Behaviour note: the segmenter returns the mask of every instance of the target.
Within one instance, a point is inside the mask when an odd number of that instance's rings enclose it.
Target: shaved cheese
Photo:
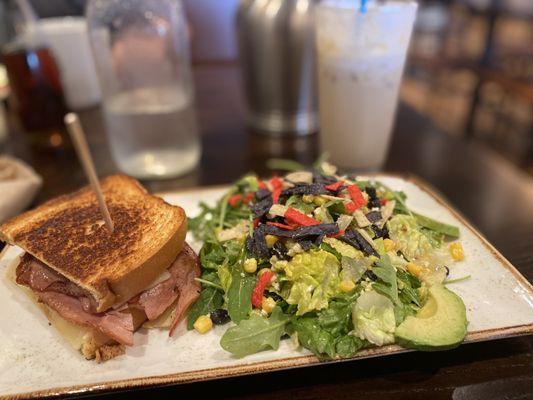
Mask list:
[[[357,224],[360,228],[363,228],[371,225],[371,223],[361,210],[356,210],[353,214],[356,220]]]
[[[293,172],[286,175],[285,179],[292,182],[299,183],[312,183],[313,176],[311,172],[305,171],[299,171],[297,172]]]
[[[268,213],[270,218],[271,217],[278,216],[283,217],[288,208],[289,207],[279,204],[273,204],[270,209]]]
[[[346,230],[351,223],[354,217],[353,216],[342,214],[337,220],[337,224],[339,228],[340,231],[342,231]]]
[[[379,228],[383,228],[383,227],[387,221],[392,215],[395,207],[395,201],[393,200],[389,200],[381,209],[381,213],[382,217],[381,221],[377,224]]]
[[[242,221],[232,228],[221,231],[217,233],[217,240],[221,242],[227,241],[235,239],[241,239],[245,238],[249,230],[249,225],[248,221]]]

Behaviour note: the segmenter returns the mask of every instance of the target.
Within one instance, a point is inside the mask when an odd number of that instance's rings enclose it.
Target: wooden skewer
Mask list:
[[[97,198],[100,209],[106,225],[111,233],[114,231],[114,225],[107,207],[90,153],[82,126],[76,113],[69,113],[65,115],[64,120],[66,126],[68,130],[85,173]]]

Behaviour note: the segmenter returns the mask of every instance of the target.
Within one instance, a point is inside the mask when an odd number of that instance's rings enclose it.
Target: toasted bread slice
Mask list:
[[[95,298],[98,313],[129,299],[143,290],[149,282],[153,281],[175,260],[183,245],[187,228],[187,220],[182,208],[170,205],[160,198],[149,194],[135,179],[122,175],[113,175],[102,180],[101,185],[105,199],[115,226],[114,232],[110,234],[103,221],[94,194],[90,188],[86,187],[72,194],[59,197],[8,221],[0,227],[0,239],[23,249],[91,294]]]

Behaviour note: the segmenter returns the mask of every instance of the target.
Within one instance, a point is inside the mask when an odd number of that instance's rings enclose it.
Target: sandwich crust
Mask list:
[[[74,193],[56,198],[36,208],[10,220],[0,227],[0,239],[20,247],[93,295],[98,305],[97,312],[105,311],[113,305],[127,300],[143,290],[148,283],[156,279],[171,263],[182,249],[187,228],[187,220],[182,208],[170,205],[160,198],[149,194],[137,181],[124,175],[112,175],[100,181],[104,196],[115,226],[114,232],[110,234],[103,221],[94,194],[88,186]]]

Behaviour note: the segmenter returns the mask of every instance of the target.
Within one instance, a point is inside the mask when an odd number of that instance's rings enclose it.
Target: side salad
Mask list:
[[[281,339],[288,338],[322,358],[345,358],[354,356],[360,349],[394,343],[423,350],[438,350],[457,346],[465,337],[467,324],[465,306],[460,298],[445,287],[450,265],[464,258],[458,228],[421,215],[408,208],[405,194],[391,189],[375,180],[360,180],[353,176],[338,175],[335,167],[325,162],[312,171],[301,170],[263,180],[252,174],[237,181],[213,207],[201,203],[201,213],[189,221],[190,230],[203,245],[200,251],[202,292],[188,314],[188,328],[205,334],[215,324],[229,324],[220,342],[221,347],[239,358],[267,349],[277,349]]]

